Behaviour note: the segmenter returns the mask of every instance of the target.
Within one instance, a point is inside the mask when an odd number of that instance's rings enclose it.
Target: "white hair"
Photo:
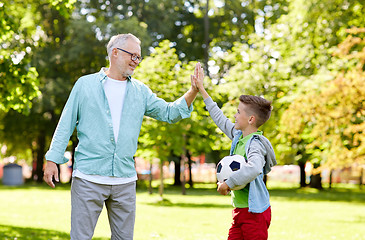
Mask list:
[[[107,45],[107,53],[110,61],[111,54],[113,49],[117,47],[123,47],[127,41],[128,40],[130,39],[136,41],[140,46],[141,42],[137,37],[130,33],[126,34],[120,34],[112,36],[110,40]]]

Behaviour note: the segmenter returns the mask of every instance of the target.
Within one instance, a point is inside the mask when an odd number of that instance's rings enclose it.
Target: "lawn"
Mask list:
[[[270,192],[273,218],[269,233],[269,240],[320,239],[326,240],[333,239],[365,239],[365,191],[349,185],[339,185],[332,189],[320,191],[308,188],[302,189],[268,182],[268,187]],[[176,240],[225,240],[231,220],[230,196],[221,196],[216,193],[214,184],[196,185],[194,189],[187,189],[187,195],[182,196],[180,188],[172,187],[166,187],[164,196],[165,201],[160,202],[156,187],[152,196],[142,185],[137,189],[137,212],[135,230],[135,240],[157,239]],[[0,239],[34,239],[69,239],[70,221],[70,193],[68,185],[60,185],[55,190],[43,185],[34,185],[28,184],[22,187],[14,187],[0,186]],[[105,208],[99,219],[93,239],[109,239],[110,233]]]

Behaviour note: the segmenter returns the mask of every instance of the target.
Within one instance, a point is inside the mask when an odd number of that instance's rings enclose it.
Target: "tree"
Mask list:
[[[186,156],[203,152],[209,152],[217,136],[214,134],[213,125],[208,118],[201,99],[197,99],[194,103],[195,111],[192,112],[191,118],[182,120],[174,124],[170,124],[154,120],[150,118],[146,118],[143,123],[139,140],[139,148],[137,155],[142,156],[148,159],[159,158],[161,161],[161,166],[171,156],[176,156],[179,158],[184,155]],[[168,41],[163,41],[149,56],[144,59],[134,77],[146,83],[157,96],[162,98],[169,102],[174,101],[180,97],[187,91],[190,86],[190,76],[194,72],[195,62],[184,63],[179,60],[174,48],[170,48],[172,44]],[[176,164],[177,168],[181,165]]]
[[[28,159],[33,159],[35,167],[34,177],[40,181],[42,180],[42,169],[45,152],[49,145],[52,135],[61,113],[63,107],[74,83],[82,75],[99,71],[101,67],[106,66],[106,50],[107,36],[95,37],[99,26],[94,22],[83,15],[78,2],[72,17],[68,14],[63,15],[52,5],[43,1],[31,4],[31,9],[37,13],[34,24],[38,26],[38,35],[42,36],[31,48],[29,55],[30,62],[37,70],[39,95],[31,101],[32,108],[28,110],[28,115],[18,114],[12,111],[5,115],[3,120],[0,124],[3,130],[1,141],[9,146],[7,153]],[[120,20],[115,19],[110,24],[108,34],[116,34],[121,27]],[[143,26],[135,27],[135,19],[131,19],[129,28],[145,37]],[[73,135],[70,148],[74,148],[77,140]],[[99,22],[100,27],[107,24]]]
[[[6,112],[10,109],[14,109],[18,111],[28,111],[31,105],[31,100],[40,94],[38,87],[39,83],[37,70],[31,62],[32,54],[32,48],[38,44],[40,33],[39,28],[37,28],[37,21],[39,16],[36,10],[36,6],[47,5],[59,12],[62,16],[67,16],[72,9],[72,5],[76,0],[59,1],[57,0],[47,0],[37,1],[29,0],[25,1],[12,0],[0,3],[0,35],[1,44],[0,55],[0,91],[2,98],[0,102],[0,110]]]
[[[289,106],[292,101],[309,91],[317,92],[327,82],[335,77],[331,72],[336,66],[332,57],[333,48],[346,38],[345,29],[354,25],[362,26],[364,22],[362,15],[364,8],[364,3],[361,1],[346,1],[330,0],[325,2],[313,0],[314,1],[296,1],[290,6],[288,15],[282,17],[277,26],[278,31],[276,37],[272,38],[281,48],[280,54],[282,59],[286,59],[289,74],[294,81],[288,91],[284,92],[284,96],[280,101],[285,103],[283,108],[284,110]],[[279,134],[287,132],[289,118],[285,121],[281,121],[278,137],[278,145],[280,149],[281,159],[292,159],[300,165],[302,174],[304,172],[304,163],[312,158],[313,151],[307,148],[307,144],[311,139],[295,141],[286,138],[286,134]],[[301,186],[305,186],[305,177],[301,176]],[[303,132],[303,135],[308,137],[307,132]],[[280,36],[287,36],[281,39]],[[291,24],[282,24],[285,22]]]
[[[62,25],[64,19],[68,18],[74,1],[70,0],[61,2],[55,0],[31,1],[8,1],[5,3],[0,3],[1,10],[0,14],[4,17],[1,22],[2,26],[0,33],[2,44],[0,64],[2,70],[0,88],[3,97],[0,103],[0,108],[9,114],[4,113],[0,116],[4,118],[0,125],[3,129],[2,136],[2,142],[8,145],[8,154],[14,154],[16,150],[17,155],[28,156],[37,159],[36,169],[32,169],[39,182],[42,180],[43,155],[46,144],[46,140],[45,135],[47,131],[47,126],[42,119],[48,119],[49,115],[34,115],[40,108],[31,105],[41,96],[40,87],[41,83],[39,73],[34,60],[35,53],[39,47],[45,43],[44,39],[46,34],[51,33],[55,29],[48,28],[44,23],[50,23],[45,21],[44,13],[52,13],[57,16],[50,26],[57,26],[58,21]],[[23,116],[15,112],[9,109],[14,109],[27,115]],[[54,42],[58,42],[59,38],[54,38]],[[24,121],[19,122],[20,117]],[[23,119],[27,116],[27,120]]]
[[[39,92],[37,87],[38,83],[37,78],[37,73],[34,67],[29,66],[29,56],[28,58],[26,48],[28,45],[25,40],[30,37],[29,30],[21,26],[21,21],[24,17],[25,8],[22,7],[18,8],[17,4],[12,4],[11,2],[4,3],[0,3],[0,17],[2,20],[0,23],[0,37],[1,41],[0,58],[0,91],[2,98],[0,102],[0,108],[3,112],[13,108],[19,111],[29,107],[29,101],[36,96]]]
[[[347,31],[350,35],[339,45],[335,54],[344,60],[337,62],[340,67],[335,73],[336,77],[332,80],[325,83],[318,91],[304,94],[293,102],[283,116],[282,121],[287,122],[288,126],[287,130],[288,138],[292,141],[303,141],[307,146],[305,150],[311,152],[311,160],[322,166],[317,172],[326,167],[332,169],[364,164],[365,148],[365,138],[362,136],[365,129],[365,119],[364,115],[365,111],[364,103],[365,89],[365,75],[364,71],[365,57],[365,42],[364,37],[365,29],[360,29],[354,28]]]
[[[301,172],[304,173],[304,163],[308,160],[311,153],[307,151],[303,141],[291,142],[282,133],[286,131],[287,126],[286,122],[280,120],[283,113],[288,107],[290,103],[304,92],[311,89],[318,89],[325,82],[333,78],[330,73],[334,66],[331,55],[333,47],[346,37],[343,33],[345,28],[351,24],[363,22],[361,10],[365,5],[359,1],[349,2],[345,1],[329,0],[325,2],[313,0],[309,1],[295,0],[288,5],[288,14],[281,16],[277,22],[266,28],[264,32],[251,34],[247,42],[237,42],[230,51],[213,57],[220,70],[214,77],[216,82],[220,84],[222,93],[229,91],[230,94],[224,102],[234,101],[241,93],[259,95],[273,101],[274,109],[270,120],[264,126],[263,130],[269,130],[266,134],[273,143],[280,163],[298,163],[301,168]],[[223,106],[233,113],[235,104]],[[301,186],[305,186],[305,176],[301,176]],[[329,36],[323,35],[324,31],[334,33]],[[360,16],[354,20],[353,16]]]
[[[89,1],[80,1],[80,6],[84,15],[90,19],[94,19],[96,23],[101,22],[107,23],[103,26],[100,26],[99,32],[108,33],[109,23],[114,22],[118,19],[122,24],[124,28],[129,25],[132,30],[135,25],[127,24],[128,20],[134,18],[138,24],[145,25],[147,29],[151,42],[152,47],[157,47],[160,42],[164,40],[168,40],[173,43],[179,58],[187,61],[208,59],[210,57],[204,55],[205,51],[211,47],[215,47],[224,51],[232,47],[232,43],[238,39],[247,40],[249,34],[254,32],[256,28],[263,29],[275,22],[282,14],[286,12],[286,0],[240,1],[225,0],[220,1],[174,0],[140,0],[120,2],[115,0],[103,2],[95,0]],[[148,51],[141,51],[148,54]]]

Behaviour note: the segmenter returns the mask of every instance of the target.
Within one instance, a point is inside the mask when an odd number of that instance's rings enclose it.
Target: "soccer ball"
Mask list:
[[[217,179],[219,182],[223,182],[229,178],[232,173],[240,169],[241,167],[245,162],[245,160],[243,156],[239,155],[233,155],[231,156],[227,156],[222,159],[221,160],[218,164],[216,170]],[[236,190],[241,189],[244,187],[238,186],[231,190]]]

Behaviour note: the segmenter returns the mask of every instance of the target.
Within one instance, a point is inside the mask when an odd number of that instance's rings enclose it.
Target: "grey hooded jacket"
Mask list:
[[[273,148],[270,142],[266,137],[259,135],[255,135],[248,140],[245,148],[247,159],[246,164],[239,170],[233,173],[226,181],[226,183],[231,189],[237,186],[242,186],[242,188],[248,184],[250,184],[249,193],[249,212],[260,213],[266,210],[270,206],[269,199],[269,195],[263,180],[263,175],[270,173],[271,167],[277,164]],[[223,113],[216,103],[210,98],[204,100],[211,117],[217,126],[232,140],[232,144],[230,154],[232,155],[238,141],[243,132],[234,128],[235,124],[230,121]]]

